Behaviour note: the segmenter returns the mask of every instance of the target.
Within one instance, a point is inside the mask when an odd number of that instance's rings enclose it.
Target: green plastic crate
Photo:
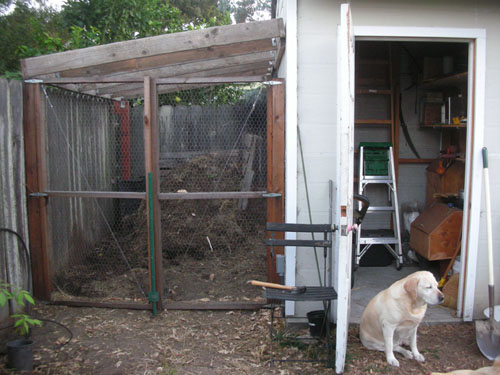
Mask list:
[[[388,155],[388,148],[392,146],[392,144],[388,142],[361,142],[360,146],[364,147],[363,151],[364,161],[364,174],[374,176],[387,176],[389,173],[389,168],[388,164],[389,160]]]

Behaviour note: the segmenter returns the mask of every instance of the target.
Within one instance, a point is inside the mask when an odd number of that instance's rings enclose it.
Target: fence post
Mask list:
[[[283,83],[276,85],[270,85],[267,89],[267,192],[272,193],[278,193],[282,196],[267,199],[267,222],[284,222],[285,215],[284,208],[285,180],[285,84],[284,80],[279,80]],[[280,283],[279,275],[276,272],[276,257],[271,257],[270,248],[267,248],[268,281]],[[275,248],[275,255],[284,253],[283,248]],[[277,238],[283,238],[283,233],[276,234]],[[273,80],[278,82],[278,79]]]
[[[153,215],[150,215],[149,195],[147,195],[148,219],[148,229],[150,226],[150,220],[153,219],[154,241],[154,246],[155,250],[153,259],[151,259],[151,242],[148,238],[148,248],[150,283],[150,287],[152,287],[152,271],[151,262],[154,261],[155,275],[155,284],[158,294],[158,308],[163,310],[163,276],[162,257],[161,234],[161,219],[159,199],[159,140],[158,115],[158,109],[157,86],[156,81],[150,77],[144,77],[144,129],[145,151],[145,171],[146,177],[151,173],[152,177],[151,182],[146,178],[147,187],[147,192],[152,187],[152,203]]]
[[[49,236],[47,211],[48,207],[48,198],[29,195],[33,193],[42,193],[46,191],[47,185],[46,144],[45,101],[41,91],[40,84],[24,84],[23,90],[24,96],[23,126],[24,130],[26,180],[28,211],[29,239],[31,251],[33,293],[38,299],[49,300],[52,289],[52,279],[49,268],[48,246]]]

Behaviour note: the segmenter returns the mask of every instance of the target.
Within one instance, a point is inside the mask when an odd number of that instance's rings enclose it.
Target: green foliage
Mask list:
[[[183,105],[187,106],[196,105],[216,105],[233,104],[240,100],[244,94],[244,90],[242,86],[236,86],[227,84],[229,85],[221,85],[195,89],[166,94],[161,94],[159,97],[159,105]]]
[[[241,23],[253,21],[257,20],[259,18],[258,15],[264,15],[264,18],[270,18],[271,0],[239,0],[235,1],[227,0],[220,0],[218,7],[219,11],[224,12],[230,12],[234,16],[236,23]]]
[[[60,24],[60,15],[52,9],[47,7],[41,7],[37,8],[29,6],[29,2],[17,1],[14,9],[11,13],[0,15],[0,45],[0,76],[8,72],[15,72],[20,70],[19,60],[23,57],[28,56],[35,56],[44,53],[50,53],[60,50],[62,41],[64,37]],[[55,39],[56,35],[59,39]]]
[[[183,31],[183,22],[179,10],[162,0],[68,0],[61,13],[63,20],[63,26],[72,33],[66,48],[71,49],[120,41],[135,39],[167,33]]]
[[[181,13],[183,20],[187,23],[200,24],[205,23],[207,19],[217,18],[221,16],[221,12],[217,9],[217,0],[170,0],[170,4],[178,9]]]
[[[1,282],[0,285],[0,307],[2,307],[10,300],[16,301],[17,305],[24,308],[27,302],[28,303],[34,306],[35,302],[29,291],[18,289],[20,290],[14,290],[10,284]],[[15,319],[14,327],[17,332],[23,336],[27,336],[29,332],[31,326],[41,326],[41,321],[36,319],[31,318],[29,315],[19,312],[10,316]]]

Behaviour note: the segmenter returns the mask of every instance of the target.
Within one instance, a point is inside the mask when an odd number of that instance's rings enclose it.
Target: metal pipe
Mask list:
[[[148,299],[152,304],[153,312],[153,316],[157,316],[157,308],[158,294],[156,290],[155,258],[154,226],[153,203],[153,177],[152,172],[148,172],[148,196],[149,218],[150,249],[151,275],[151,291],[149,294]]]

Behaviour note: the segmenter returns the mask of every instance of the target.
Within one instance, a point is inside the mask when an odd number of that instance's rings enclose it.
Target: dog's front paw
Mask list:
[[[417,352],[418,353],[413,353],[414,359],[418,361],[419,362],[425,362],[425,359],[423,355]]]
[[[388,358],[387,359],[387,363],[392,366],[397,367],[399,367],[399,361],[393,356]]]

